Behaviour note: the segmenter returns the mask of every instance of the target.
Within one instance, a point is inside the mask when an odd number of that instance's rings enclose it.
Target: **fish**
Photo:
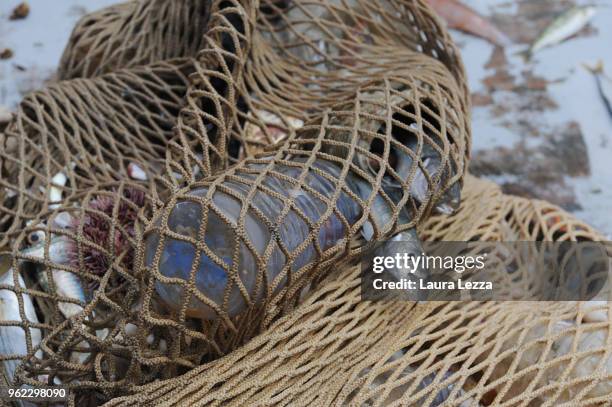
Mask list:
[[[425,169],[430,176],[434,176],[441,172],[440,179],[440,185],[445,185],[458,173],[452,161],[449,162],[449,167],[442,167],[441,158],[441,154],[427,144],[424,149],[424,163]],[[442,193],[441,197],[434,203],[434,211],[440,214],[449,215],[454,214],[459,208],[461,201],[461,183],[456,181]],[[424,176],[419,179],[420,183],[416,182],[414,188],[424,192],[430,188],[428,183],[423,184]]]
[[[509,46],[511,43],[510,39],[490,22],[475,11],[469,7],[456,0],[427,0],[427,2],[436,12],[447,23],[448,27],[474,35],[484,39],[496,46],[501,47]]]
[[[393,84],[395,91],[388,98],[390,107],[394,111],[392,115],[391,130],[387,132],[387,124],[378,119],[360,119],[360,130],[380,134],[378,138],[369,139],[362,137],[357,143],[361,149],[368,150],[381,159],[384,147],[383,140],[387,139],[389,132],[393,141],[390,145],[387,165],[393,169],[394,174],[387,169],[382,180],[384,187],[402,189],[410,181],[409,189],[411,197],[421,204],[431,195],[439,195],[439,200],[433,203],[434,212],[451,215],[459,206],[461,198],[461,184],[459,180],[447,187],[448,182],[456,177],[458,170],[452,160],[445,166],[441,167],[443,147],[439,140],[442,129],[439,121],[440,113],[436,103],[428,99],[420,99],[422,124],[417,123],[412,91],[399,84]],[[360,108],[364,115],[369,114],[375,117],[386,117],[388,107],[381,102],[385,100],[385,95],[381,91],[363,92]],[[354,164],[376,176],[380,170],[380,159],[372,158],[372,154],[354,154]],[[352,132],[330,129],[326,137],[345,144],[350,143],[353,136]],[[354,124],[343,117],[330,117],[328,127],[351,128]],[[320,148],[323,152],[343,158],[346,153],[345,147],[337,147],[331,143]],[[318,137],[315,131],[313,134],[301,134],[301,138]],[[451,126],[447,123],[447,136],[452,139]],[[447,188],[439,194],[438,190],[443,187]],[[428,182],[438,177],[438,182]],[[419,158],[417,162],[413,160]]]
[[[557,44],[576,34],[589,23],[596,13],[596,8],[593,6],[576,6],[566,11],[557,17],[538,37],[530,46],[527,50],[522,53],[526,60],[530,60],[535,53],[543,49]]]
[[[410,179],[414,170],[414,176],[410,185],[410,194],[419,204],[425,202],[429,196],[431,187],[436,189],[444,186],[458,173],[454,163],[449,162],[448,167],[442,167],[442,152],[438,150],[441,146],[437,144],[437,148],[424,138],[419,149],[419,140],[416,134],[420,131],[417,123],[408,115],[396,113],[392,117],[413,131],[408,130],[402,127],[393,125],[391,129],[391,135],[395,141],[410,150],[412,154],[395,145],[391,146],[392,165],[400,180],[389,176],[383,177],[383,184],[390,188],[403,188],[402,183]],[[461,183],[457,181],[447,188],[433,205],[435,213],[451,215],[458,209],[461,199]],[[440,128],[436,118],[426,111],[422,111],[423,119],[435,128]],[[433,140],[437,140],[436,134],[431,131],[428,126],[423,126],[423,133]],[[428,109],[437,114],[437,110],[434,105],[427,101],[423,101]],[[414,108],[410,105],[401,109],[414,115]],[[439,182],[432,186],[428,180],[432,180],[439,176]],[[418,155],[422,165],[416,165],[413,158]],[[385,134],[386,130],[384,125],[377,131],[381,134]]]
[[[404,253],[416,257],[421,255],[424,251],[415,228],[411,228],[400,232],[392,236],[387,240],[375,244],[372,250],[371,258],[378,257],[395,257],[397,253]],[[429,279],[429,274],[427,269],[421,267],[412,273],[404,269],[394,267],[385,269],[396,281],[400,281],[404,279],[413,281],[419,279],[426,281]],[[392,221],[392,213],[390,213],[386,203],[380,200],[375,200],[371,210],[380,220],[380,222],[384,224]],[[368,221],[363,226],[361,230],[361,234],[366,241],[372,241],[374,237],[374,230],[372,224]],[[423,301],[427,298],[420,290],[407,290],[405,300]],[[399,202],[401,198],[401,194],[398,190],[390,189],[384,189],[386,194],[395,202]],[[406,224],[410,222],[410,218],[405,208],[399,212],[398,224]]]
[[[518,326],[514,334],[506,340],[496,354],[508,353],[508,357],[502,360],[491,373],[489,381],[496,382],[512,369],[525,383],[520,386],[524,388],[534,380],[538,382],[534,389],[541,388],[547,384],[562,381],[583,381],[593,377],[599,378],[583,391],[583,398],[608,400],[612,390],[612,355],[607,351],[610,342],[609,319],[605,324],[599,323],[599,327],[593,322],[575,319],[579,314],[569,319],[563,319],[559,316],[546,321],[534,318],[540,315],[536,309],[527,314],[522,325]],[[555,405],[565,404],[569,405],[576,400],[568,390],[554,396],[543,392],[541,405],[553,403]],[[551,367],[538,372],[528,372],[533,366],[545,362]],[[571,369],[567,369],[564,360],[574,359]],[[475,361],[480,364],[486,352]],[[519,396],[508,392],[507,397]]]
[[[241,182],[234,178],[225,181],[212,195],[212,206],[207,212],[204,242],[209,252],[201,252],[198,266],[191,275],[197,252],[195,246],[187,241],[166,237],[163,242],[156,228],[145,235],[145,264],[148,269],[156,268],[163,278],[155,281],[156,296],[172,310],[180,310],[187,294],[185,288],[186,282],[193,281],[200,294],[209,300],[205,302],[193,297],[187,300],[187,316],[208,320],[217,319],[222,309],[229,278],[227,271],[234,266],[252,304],[247,303],[236,285],[230,290],[226,312],[232,318],[263,298],[265,288],[260,287],[257,293],[258,257],[267,255],[265,282],[276,287],[275,292],[287,284],[287,277],[280,274],[287,267],[294,273],[319,261],[322,253],[339,245],[345,240],[350,228],[363,217],[361,203],[343,189],[334,202],[333,212],[326,217],[327,204],[318,197],[333,197],[336,191],[335,181],[341,177],[341,167],[333,161],[319,158],[308,164],[306,176],[302,176],[302,168],[280,162],[274,164],[274,172],[282,177],[270,175],[262,179],[260,186],[250,199],[244,218],[244,230],[253,246],[249,249],[236,235],[236,226],[243,207],[240,202],[225,190],[246,198],[258,173],[268,165],[257,162],[249,163],[246,171],[240,171]],[[202,219],[202,209],[199,203],[186,199],[180,200],[171,207],[167,222],[169,229],[188,238],[199,239]],[[374,210],[370,211],[363,228],[368,228],[368,239],[373,239],[377,232],[389,227],[393,208],[381,194],[376,194],[373,199]],[[370,184],[352,172],[348,172],[344,179],[345,187],[365,202],[374,192]],[[205,197],[209,192],[208,187],[196,187],[187,194],[193,197]],[[293,206],[281,221],[280,217],[287,199],[292,199]],[[315,224],[320,225],[315,242],[308,240]],[[405,220],[411,219],[406,207],[400,209]],[[280,248],[281,244],[294,258],[290,261]],[[306,158],[295,157],[291,162],[306,163]],[[234,248],[239,244],[239,255],[235,264]],[[275,192],[276,197],[264,192],[262,188]],[[278,225],[274,230],[270,230],[270,224]],[[158,250],[161,256],[156,261]]]
[[[437,407],[443,405],[447,402],[452,393],[456,383],[454,383],[446,386],[438,391],[435,396],[428,405],[430,407]],[[422,379],[417,389],[429,389],[431,391],[437,376],[437,373],[430,373]],[[445,381],[451,379],[454,372],[448,371],[442,375],[441,381]],[[419,401],[419,405],[424,405],[429,397],[425,396]],[[402,375],[410,375],[410,367],[404,371]],[[462,391],[459,390],[458,394],[462,396]],[[461,405],[470,405],[466,403]]]
[[[20,358],[26,357],[29,353],[27,345],[27,338],[25,329],[17,325],[23,322],[20,312],[18,299],[20,295],[22,301],[24,314],[27,321],[31,324],[38,324],[39,322],[31,297],[27,294],[23,293],[18,294],[9,287],[15,288],[15,275],[10,266],[11,262],[11,257],[3,254],[0,258],[0,286],[8,287],[10,288],[0,288],[0,321],[13,323],[16,325],[0,325],[0,355],[5,356],[14,356],[14,358],[2,361],[5,373],[9,381],[13,382],[15,372],[18,366],[21,362]],[[36,348],[41,343],[41,329],[29,327],[29,331],[32,348]],[[25,283],[21,274],[17,273],[17,287],[26,288]]]
[[[426,143],[424,143],[421,158],[423,164],[424,170],[418,165],[415,170],[415,175],[410,187],[411,196],[419,203],[423,203],[429,195],[430,184],[427,178],[434,179],[441,171],[439,185],[444,185],[454,176],[453,172],[441,166],[441,154]],[[461,183],[455,182],[443,192],[441,196],[434,204],[434,212],[441,214],[450,215],[454,213],[459,207],[461,199]],[[398,174],[406,176],[411,172],[413,157],[397,148],[396,155],[402,158],[399,161],[403,163],[397,170]],[[400,188],[401,184],[387,179],[388,185]],[[416,142],[412,146],[416,151]]]
[[[49,292],[52,291],[60,296],[74,300],[76,302],[68,302],[62,301],[58,302],[58,307],[65,317],[69,318],[81,312],[83,308],[82,304],[86,302],[86,294],[79,277],[73,273],[63,270],[55,268],[51,270],[54,290],[51,290],[51,285],[44,267],[41,265],[38,269],[37,275],[40,282],[44,289]],[[73,242],[68,236],[52,236],[49,245],[48,256],[47,258],[50,262],[61,265],[69,264],[71,260],[68,248]],[[41,241],[21,251],[20,254],[27,257],[20,262],[34,262],[45,259],[45,240],[44,237]]]
[[[583,64],[586,69],[592,73],[595,78],[598,91],[606,109],[610,117],[612,118],[612,81],[604,74],[603,67],[603,62],[599,61],[597,65],[593,67]]]
[[[269,32],[262,30],[263,35],[272,43],[280,46],[279,51],[285,53],[286,57],[309,71],[313,83],[308,86],[317,89],[319,80],[321,74],[331,73],[342,77],[351,75],[351,69],[360,66],[360,57],[372,53],[367,50],[375,41],[374,33],[376,24],[372,23],[373,18],[371,10],[363,8],[359,1],[329,0],[323,3],[311,2],[302,2],[286,9],[280,24],[277,23],[275,28]],[[341,12],[336,8],[349,7],[353,12],[349,13]],[[366,19],[363,15],[371,17]],[[398,29],[404,28],[398,25]]]
[[[87,296],[80,278],[71,272],[56,268],[52,268],[49,273],[44,266],[40,265],[37,269],[36,276],[44,291],[72,301],[58,301],[57,306],[64,317],[68,319],[83,312],[84,308],[82,304],[86,304]],[[66,236],[52,236],[49,243],[47,260],[52,263],[63,265],[72,263],[70,247],[74,245],[73,240]],[[45,259],[46,237],[43,233],[41,238],[34,244],[19,253],[25,258],[20,260],[20,264]],[[70,362],[83,364],[92,354],[87,352],[72,351],[70,358]],[[81,349],[86,349],[90,346],[85,340],[77,346]],[[96,330],[97,337],[103,334],[105,330]],[[52,287],[49,279],[49,274],[54,282]],[[38,232],[34,231],[31,235]]]

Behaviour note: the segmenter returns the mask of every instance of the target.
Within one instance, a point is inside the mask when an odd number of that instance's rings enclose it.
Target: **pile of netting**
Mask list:
[[[61,63],[58,82],[25,97],[0,139],[0,277],[2,366],[4,381],[19,385],[59,385],[69,387],[73,404],[138,403],[342,405],[432,404],[436,398],[469,404],[604,401],[611,390],[612,377],[607,302],[586,310],[575,303],[429,303],[360,301],[358,262],[363,253],[397,233],[416,233],[423,240],[602,240],[596,232],[551,205],[503,196],[495,186],[464,176],[470,149],[469,95],[459,54],[438,19],[422,1],[224,0],[131,1],[84,17],[75,28]],[[451,216],[431,216],[456,205],[463,185],[461,207]]]

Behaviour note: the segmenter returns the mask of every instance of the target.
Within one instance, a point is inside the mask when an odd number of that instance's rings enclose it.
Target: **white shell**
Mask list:
[[[135,336],[137,333],[137,327],[135,324],[131,323],[126,323],[125,326],[125,330],[126,336],[131,337]]]
[[[146,172],[137,164],[132,162],[133,163],[129,163],[127,168],[128,174],[131,178],[136,180],[145,181],[148,179]]]
[[[53,176],[49,189],[48,196],[50,202],[49,207],[50,209],[54,209],[58,207],[61,203],[62,199],[62,190],[61,188],[65,186],[67,181],[67,177],[63,172],[59,172]]]

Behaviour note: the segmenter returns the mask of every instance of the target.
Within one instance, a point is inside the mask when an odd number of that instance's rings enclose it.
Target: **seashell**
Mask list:
[[[132,162],[130,163],[129,163],[127,168],[128,174],[131,178],[136,180],[145,181],[149,178],[148,177],[145,171],[137,164]]]
[[[67,181],[67,177],[63,172],[59,172],[52,177],[51,184],[48,193],[49,203],[50,201],[49,208],[54,209],[58,207],[61,203],[62,199],[62,188],[66,185]]]

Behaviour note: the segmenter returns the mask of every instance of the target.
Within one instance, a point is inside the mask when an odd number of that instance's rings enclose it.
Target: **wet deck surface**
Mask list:
[[[612,75],[612,0],[599,0],[600,7],[590,25],[573,38],[557,46],[541,51],[528,63],[515,53],[525,49],[558,14],[576,3],[568,0],[463,0],[467,4],[489,18],[516,43],[503,51],[476,37],[451,31],[460,47],[468,74],[473,100],[473,156],[471,172],[498,182],[506,192],[524,196],[545,199],[564,207],[612,238],[612,122],[598,93],[593,75],[581,66],[603,60],[607,74]],[[24,20],[12,22],[6,18],[20,1],[0,1],[0,49],[11,48],[15,53],[11,59],[0,61],[0,104],[14,109],[23,94],[43,86],[45,82],[52,79],[64,46],[76,20],[85,13],[113,4],[116,0],[30,0],[31,14]]]

